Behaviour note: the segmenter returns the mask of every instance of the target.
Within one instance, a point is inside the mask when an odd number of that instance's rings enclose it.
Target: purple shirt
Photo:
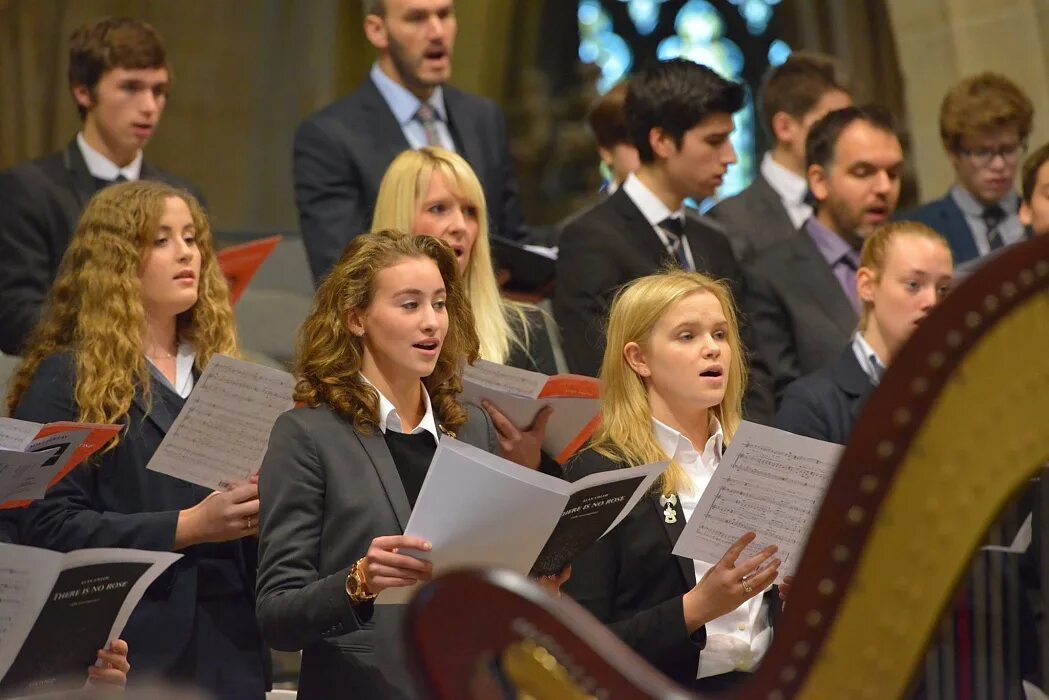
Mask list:
[[[810,217],[805,224],[805,229],[811,238],[841,286],[843,291],[855,310],[859,313],[860,306],[856,289],[856,271],[859,265],[859,253],[854,249],[839,235],[821,223],[814,217]]]

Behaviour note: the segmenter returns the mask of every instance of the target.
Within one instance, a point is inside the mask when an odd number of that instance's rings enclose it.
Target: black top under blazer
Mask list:
[[[623,189],[619,190],[570,222],[560,236],[553,303],[555,317],[561,330],[564,353],[570,372],[597,377],[605,346],[605,325],[613,297],[622,286],[638,278],[658,272],[676,263],[653,228]],[[736,301],[742,298],[744,287],[743,275],[725,235],[713,225],[695,216],[685,216],[684,230],[697,270],[714,278],[727,280]]]
[[[401,479],[383,435],[377,429],[368,436],[326,406],[296,408],[278,417],[260,473],[260,540],[257,591],[257,615],[266,641],[275,649],[302,652],[298,695],[301,700],[328,698],[340,692],[357,700],[415,698],[401,644],[403,606],[366,604],[352,607],[345,589],[347,575],[356,561],[365,555],[374,537],[402,534],[412,511]],[[497,449],[496,434],[487,413],[467,403],[468,421],[457,430],[457,439],[494,453]]]
[[[76,468],[23,512],[19,524],[19,543],[64,552],[83,548],[116,547],[173,552],[179,511],[194,506],[211,493],[209,489],[145,468],[181,408],[183,400],[161,381],[153,381],[150,411],[141,391],[136,392],[117,447]],[[129,660],[136,678],[156,674],[166,675],[186,650],[192,639],[199,597],[243,596],[247,611],[253,603],[256,550],[254,537],[229,542],[203,544],[180,550],[183,555],[148,588],[121,635],[129,644]],[[75,401],[75,367],[72,354],[64,353],[45,358],[12,415],[16,418],[35,422],[76,421],[78,413]],[[261,667],[268,668],[268,653],[256,632],[251,639],[236,640],[240,648],[258,647]],[[198,583],[206,577],[206,589]]]
[[[36,323],[43,303],[56,275],[58,267],[82,211],[99,187],[88,170],[75,138],[63,150],[39,159],[23,163],[0,173],[0,351],[9,354],[20,354],[25,339]],[[142,180],[157,180],[188,191],[201,200],[199,192],[189,183],[143,162],[140,175]]]

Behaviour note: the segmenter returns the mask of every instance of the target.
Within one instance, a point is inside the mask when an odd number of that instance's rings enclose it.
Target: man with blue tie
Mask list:
[[[199,193],[187,182],[155,168],[143,160],[143,149],[155,132],[167,102],[170,77],[164,42],[154,28],[145,22],[128,18],[108,18],[84,24],[71,35],[69,57],[69,87],[82,121],[82,128],[64,150],[0,173],[0,352],[17,355],[34,325],[84,205],[97,190],[114,181],[148,179],[164,181],[192,192],[199,198]]]
[[[1024,237],[1025,229],[1019,218],[1020,198],[1015,191],[1016,174],[1032,127],[1033,106],[1027,95],[1012,81],[1001,74],[986,72],[963,79],[948,92],[941,106],[940,129],[944,147],[955,171],[956,181],[945,195],[898,217],[923,222],[945,237],[951,248],[955,265],[960,265],[993,252]]]
[[[377,61],[355,92],[308,117],[298,128],[294,143],[294,182],[301,230],[315,284],[322,280],[352,238],[369,230],[378,187],[388,166],[401,151],[437,145],[460,154],[469,162],[482,184],[489,211],[491,233],[513,239],[523,239],[525,230],[518,204],[515,178],[502,113],[492,101],[449,87],[457,29],[453,0],[364,0],[364,34],[377,51]]]
[[[605,345],[604,326],[613,295],[622,285],[672,264],[729,281],[737,299],[742,291],[742,276],[726,236],[708,220],[685,215],[684,199],[702,200],[713,195],[736,156],[730,140],[734,114],[745,103],[742,85],[726,80],[707,67],[682,59],[657,63],[631,78],[623,107],[630,137],[639,154],[640,165],[611,196],[569,222],[560,236],[553,309],[563,337],[563,347],[570,371],[596,377]]]

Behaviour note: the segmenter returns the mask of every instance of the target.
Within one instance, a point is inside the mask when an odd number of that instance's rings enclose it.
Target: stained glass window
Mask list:
[[[722,198],[737,193],[751,182],[756,172],[762,139],[758,129],[752,95],[757,93],[761,78],[768,66],[781,64],[790,53],[790,46],[775,36],[775,8],[782,0],[579,0],[578,15],[580,38],[579,56],[582,61],[596,65],[601,69],[597,89],[603,93],[629,75],[635,64],[651,56],[664,60],[682,57],[708,66],[726,78],[745,83],[751,88],[746,104],[734,117],[735,127],[732,139],[739,160],[729,170],[717,197]]]

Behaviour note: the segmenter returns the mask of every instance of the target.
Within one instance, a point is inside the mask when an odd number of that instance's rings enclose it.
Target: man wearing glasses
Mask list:
[[[962,80],[949,91],[941,105],[940,128],[943,143],[956,174],[956,181],[942,198],[930,202],[897,218],[920,221],[935,229],[947,239],[956,265],[981,257],[1024,237],[1025,229],[1019,218],[1020,198],[1014,190],[1018,165],[1026,150],[1027,139],[1032,127],[1033,107],[1029,98],[1015,83],[1000,74],[985,72]]]

